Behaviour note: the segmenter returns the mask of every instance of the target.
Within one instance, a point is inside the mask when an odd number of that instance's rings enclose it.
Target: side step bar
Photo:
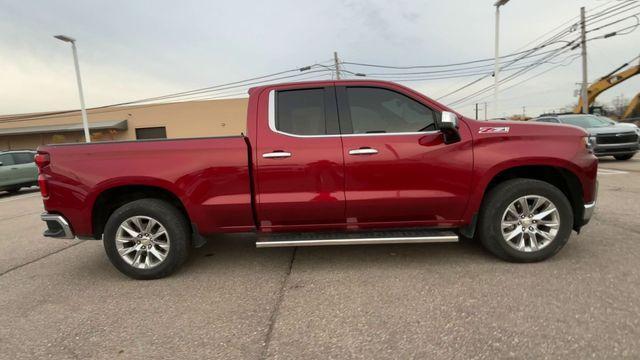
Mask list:
[[[274,234],[261,236],[256,243],[256,247],[260,248],[271,247],[289,247],[312,246],[349,245],[378,244],[399,244],[422,243],[440,243],[457,242],[459,239],[458,235],[450,231],[432,230],[405,230],[401,231],[381,231],[329,233],[320,233]]]

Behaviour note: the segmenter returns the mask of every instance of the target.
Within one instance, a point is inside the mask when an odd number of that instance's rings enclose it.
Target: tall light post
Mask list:
[[[82,116],[85,139],[87,143],[91,142],[85,105],[81,78],[78,58],[77,51],[75,43],[75,39],[68,36],[62,35],[57,35],[53,37],[62,41],[71,43],[74,60],[79,96],[81,107],[81,112]]]
[[[500,65],[499,50],[499,27],[500,7],[506,4],[510,0],[499,0],[494,3],[495,8],[496,6],[495,21],[495,54],[494,77],[494,113],[496,118],[499,117],[499,106],[498,102],[499,82],[499,69]]]

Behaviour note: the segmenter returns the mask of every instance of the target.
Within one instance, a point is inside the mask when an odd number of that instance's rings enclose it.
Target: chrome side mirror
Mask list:
[[[451,112],[445,111],[441,113],[441,122],[445,127],[448,126],[444,124],[449,124],[450,126],[454,128],[458,128],[458,119],[457,115]]]
[[[445,111],[441,113],[440,129],[443,135],[444,141],[445,144],[449,144],[459,142],[461,139],[458,129],[458,119],[457,115],[451,112]]]

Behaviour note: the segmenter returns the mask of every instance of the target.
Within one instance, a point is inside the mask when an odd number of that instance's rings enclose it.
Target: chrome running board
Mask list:
[[[458,235],[448,230],[400,230],[398,231],[378,231],[356,232],[310,233],[299,233],[293,234],[283,233],[279,233],[267,235],[262,235],[256,243],[257,248],[273,247],[325,246],[340,245],[388,244],[434,243],[441,243],[458,242],[459,238]]]

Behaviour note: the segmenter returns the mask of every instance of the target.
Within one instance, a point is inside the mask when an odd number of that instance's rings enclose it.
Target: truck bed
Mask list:
[[[112,203],[107,198],[117,196],[119,189],[137,187],[143,191],[150,190],[164,192],[169,196],[177,197],[198,231],[203,234],[249,230],[254,227],[251,203],[251,186],[248,147],[244,136],[111,142],[99,142],[87,144],[69,144],[42,146],[37,151],[49,153],[51,162],[41,170],[49,188],[49,197],[44,200],[46,211],[53,213],[64,213],[77,235],[92,236],[96,233],[91,216],[101,211],[100,206]]]

